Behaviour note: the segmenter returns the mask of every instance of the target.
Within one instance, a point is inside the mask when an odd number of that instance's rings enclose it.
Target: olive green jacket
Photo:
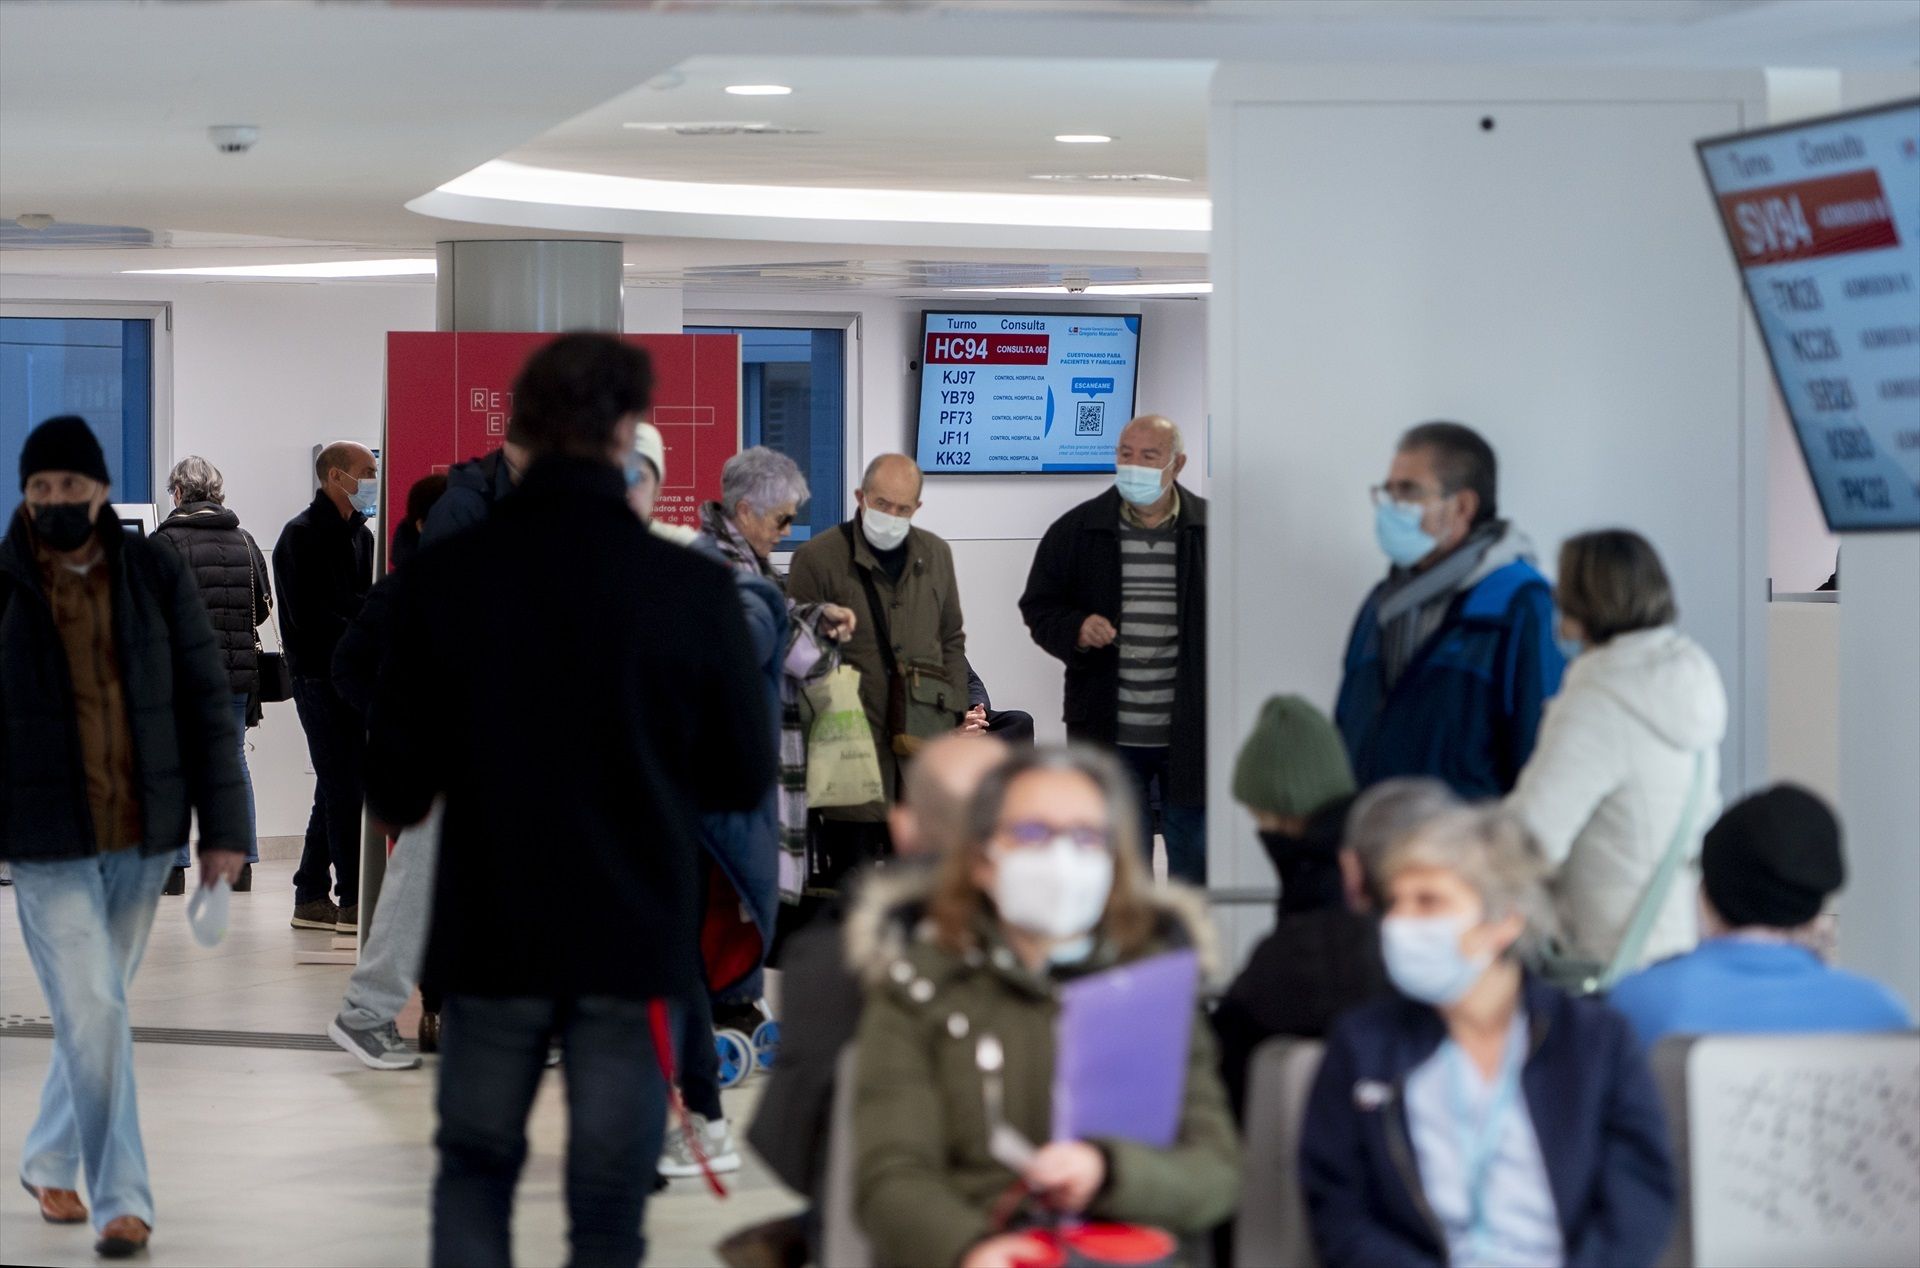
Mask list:
[[[848,956],[869,981],[858,1034],[853,1105],[858,1215],[880,1263],[898,1268],[944,1268],[958,1263],[974,1244],[995,1234],[991,1210],[1017,1176],[990,1156],[982,1076],[975,1062],[980,1036],[996,1036],[1003,1046],[1005,1119],[1036,1145],[1049,1140],[1057,999],[1056,981],[1028,972],[984,925],[982,949],[959,957],[934,943],[925,927],[908,935],[884,914],[903,900],[899,889],[869,884],[848,926]],[[1237,1206],[1239,1151],[1207,1020],[1196,1010],[1189,1050],[1185,1100],[1176,1145],[1164,1150],[1122,1140],[1095,1141],[1109,1158],[1109,1176],[1089,1213],[1095,1217],[1154,1225],[1178,1234],[1199,1234],[1224,1221]],[[1193,946],[1207,956],[1211,945],[1203,908],[1190,893],[1164,893],[1160,936],[1149,953]],[[1101,946],[1078,973],[1112,967],[1114,954]]]
[[[810,539],[794,553],[786,588],[792,603],[830,603],[853,609],[858,623],[853,637],[840,649],[844,661],[860,673],[862,699],[875,742],[888,804],[897,798],[899,765],[886,730],[888,675],[878,646],[877,628],[859,573],[868,573],[886,610],[898,665],[913,678],[913,700],[928,709],[950,713],[957,728],[968,707],[964,624],[951,548],[941,537],[916,527],[909,531],[908,562],[897,584],[882,569],[856,523],[851,550],[842,526],[835,526]],[[885,804],[825,811],[830,818],[877,822],[885,818]]]

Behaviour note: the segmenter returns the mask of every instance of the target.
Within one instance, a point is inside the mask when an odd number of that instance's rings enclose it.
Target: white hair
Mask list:
[[[785,455],[763,446],[756,446],[741,451],[728,461],[723,468],[721,504],[723,513],[731,518],[743,504],[758,515],[789,504],[797,507],[808,499],[810,492],[805,477],[796,463]]]

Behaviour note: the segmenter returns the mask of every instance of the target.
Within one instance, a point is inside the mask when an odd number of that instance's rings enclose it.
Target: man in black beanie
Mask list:
[[[55,1043],[39,1117],[27,1137],[19,1176],[48,1223],[84,1224],[90,1216],[75,1188],[84,1169],[101,1256],[129,1256],[147,1245],[155,1213],[137,1118],[126,988],[141,957],[174,853],[187,842],[191,811],[199,813],[202,884],[235,880],[245,862],[251,827],[225,664],[193,576],[172,551],[125,535],[109,507],[110,475],[100,445],[83,419],[63,415],[44,422],[27,437],[19,464],[24,501],[0,545],[0,859],[11,863],[22,934],[52,1015]]]
[[[1912,1025],[1907,1009],[1890,990],[1869,978],[1827,966],[1810,947],[1812,929],[1827,899],[1841,888],[1846,878],[1839,822],[1822,800],[1798,786],[1780,784],[1746,798],[1729,809],[1706,835],[1700,861],[1703,940],[1692,952],[1658,963],[1618,983],[1609,1001],[1627,1016],[1648,1048],[1668,1034],[1902,1031]]]

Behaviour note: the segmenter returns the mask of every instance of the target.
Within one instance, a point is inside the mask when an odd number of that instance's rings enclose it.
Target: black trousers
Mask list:
[[[437,1268],[504,1268],[511,1263],[511,1217],[514,1193],[528,1150],[525,1127],[552,1041],[561,1044],[568,1116],[565,1192],[569,1216],[570,1264],[577,1268],[634,1268],[644,1256],[643,1218],[664,1138],[667,1100],[644,1001],[596,997],[567,1000],[455,995],[445,999],[438,1098],[439,1125],[435,1140],[441,1163],[433,1194],[432,1264]]]
[[[315,798],[294,883],[296,904],[323,899],[337,886],[337,903],[344,908],[357,906],[363,805],[364,720],[322,679],[295,675],[293,680],[294,698],[316,776]]]

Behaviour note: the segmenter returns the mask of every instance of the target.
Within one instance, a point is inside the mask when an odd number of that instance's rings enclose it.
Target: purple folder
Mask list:
[[[1198,957],[1189,950],[1157,956],[1067,982],[1061,989],[1061,1011],[1057,1020],[1052,1132],[1053,1140],[1127,1139],[1160,1149],[1173,1145],[1178,1130],[1198,984]]]

